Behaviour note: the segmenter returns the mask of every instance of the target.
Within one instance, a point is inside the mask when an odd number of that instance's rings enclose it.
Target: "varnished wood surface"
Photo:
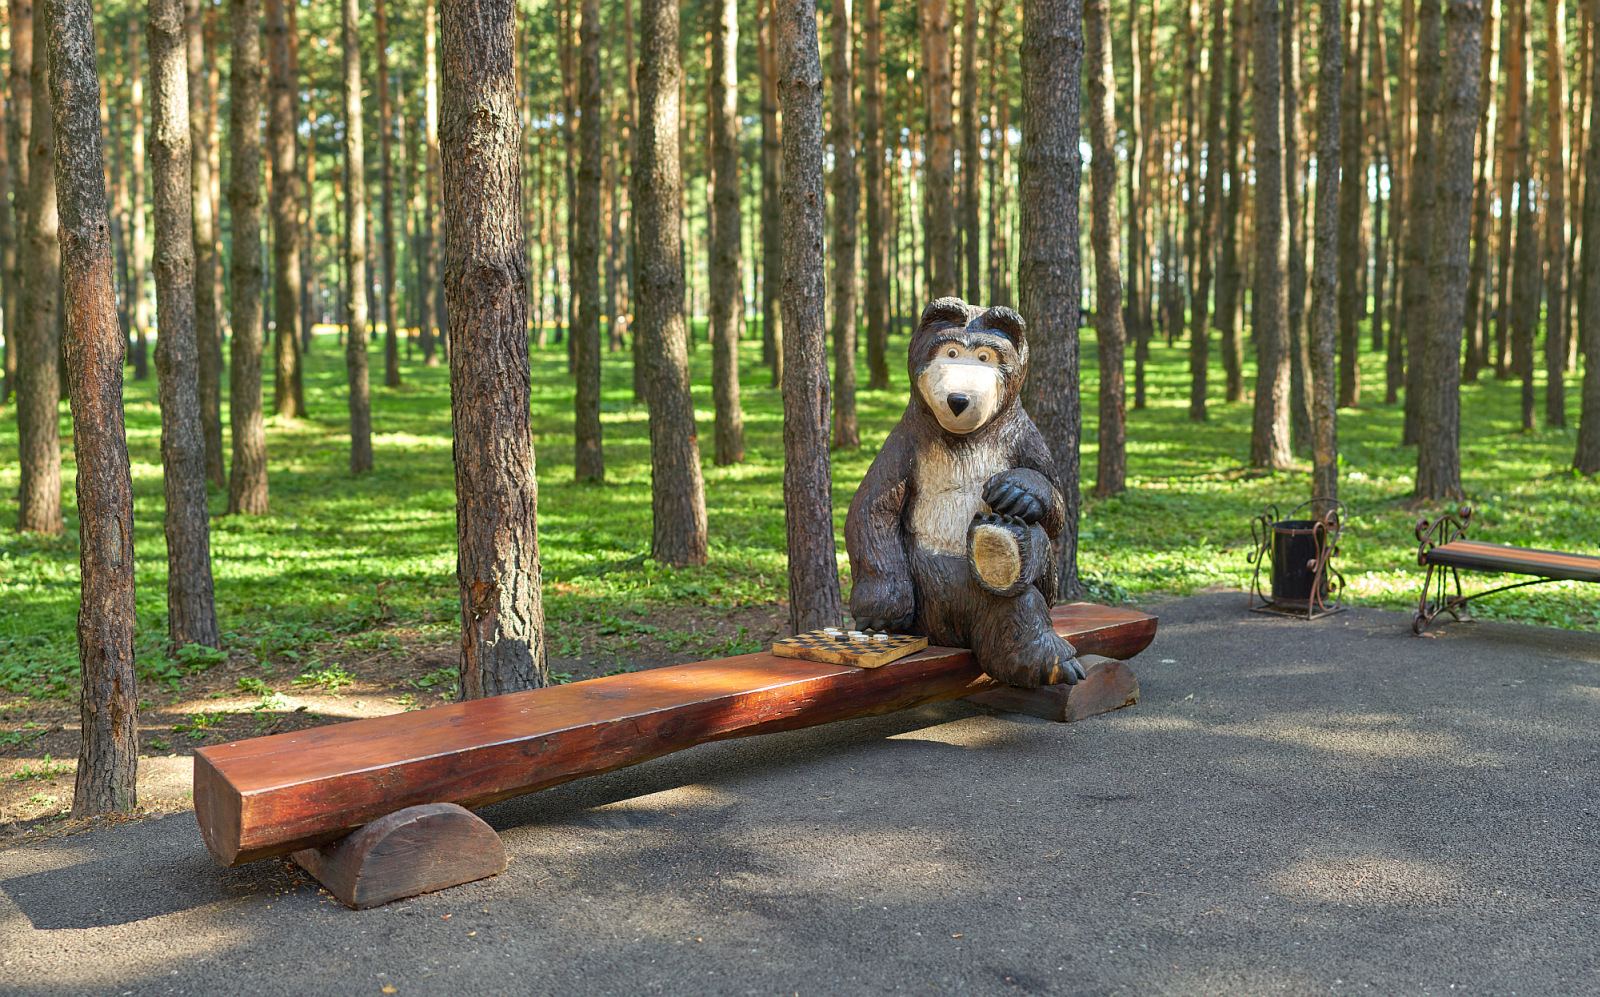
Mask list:
[[[393,812],[328,845],[293,852],[293,860],[320,881],[339,900],[352,908],[361,909],[486,878],[504,871],[508,863],[504,845],[496,832],[481,818],[454,803],[432,803]]]
[[[1600,582],[1600,557],[1466,540],[1457,540],[1431,549],[1424,554],[1427,563],[1488,572],[1505,572],[1560,579]]]
[[[781,657],[788,657],[865,668],[876,668],[927,648],[930,644],[927,638],[908,635],[894,635],[894,642],[888,646],[866,642],[839,642],[823,638],[819,630],[776,641],[771,646],[772,653]]]
[[[233,865],[326,843],[393,811],[424,803],[451,802],[474,808],[592,774],[610,771],[709,741],[812,726],[843,719],[887,713],[994,688],[966,650],[932,647],[878,669],[862,669],[777,656],[764,652],[621,675],[202,748],[195,755],[194,792],[196,814],[208,849],[222,865]],[[1054,609],[1055,628],[1083,653],[1123,659],[1139,654],[1155,636],[1157,618],[1136,611],[1079,604]]]
[[[1138,703],[1140,685],[1131,667],[1119,660],[1085,655],[1079,659],[1086,669],[1086,677],[1073,685],[1058,684],[1031,689],[1001,686],[967,697],[971,701],[1000,710],[1066,723],[1109,712]]]

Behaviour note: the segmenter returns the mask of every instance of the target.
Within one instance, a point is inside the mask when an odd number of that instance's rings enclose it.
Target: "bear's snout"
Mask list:
[[[961,394],[950,394],[947,399],[947,403],[953,415],[958,416],[968,407],[969,399],[967,395]]]

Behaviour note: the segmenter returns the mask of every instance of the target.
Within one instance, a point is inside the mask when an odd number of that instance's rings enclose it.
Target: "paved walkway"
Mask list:
[[[1137,707],[1064,727],[957,704],[697,749],[487,809],[513,860],[500,878],[360,913],[336,905],[279,859],[225,871],[211,865],[189,814],[115,828],[0,853],[0,990],[13,994],[359,995],[364,994],[828,994],[928,993],[1106,995],[1407,994],[1600,995],[1600,636],[1498,624],[1446,627],[1439,640],[1412,639],[1404,615],[1362,610],[1311,624],[1246,614],[1242,595],[1215,594],[1164,604],[1158,640],[1136,663],[1144,694]]]

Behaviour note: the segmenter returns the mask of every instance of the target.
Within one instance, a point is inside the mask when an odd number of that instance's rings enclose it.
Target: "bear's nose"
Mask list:
[[[969,399],[967,395],[951,393],[947,398],[947,403],[953,415],[959,416],[969,405]]]

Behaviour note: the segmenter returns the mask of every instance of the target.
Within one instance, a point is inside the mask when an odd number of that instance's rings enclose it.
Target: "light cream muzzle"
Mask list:
[[[973,359],[938,357],[919,374],[918,388],[943,428],[949,432],[964,435],[975,431],[990,421],[1000,409],[1004,394],[1000,370],[996,366]]]

